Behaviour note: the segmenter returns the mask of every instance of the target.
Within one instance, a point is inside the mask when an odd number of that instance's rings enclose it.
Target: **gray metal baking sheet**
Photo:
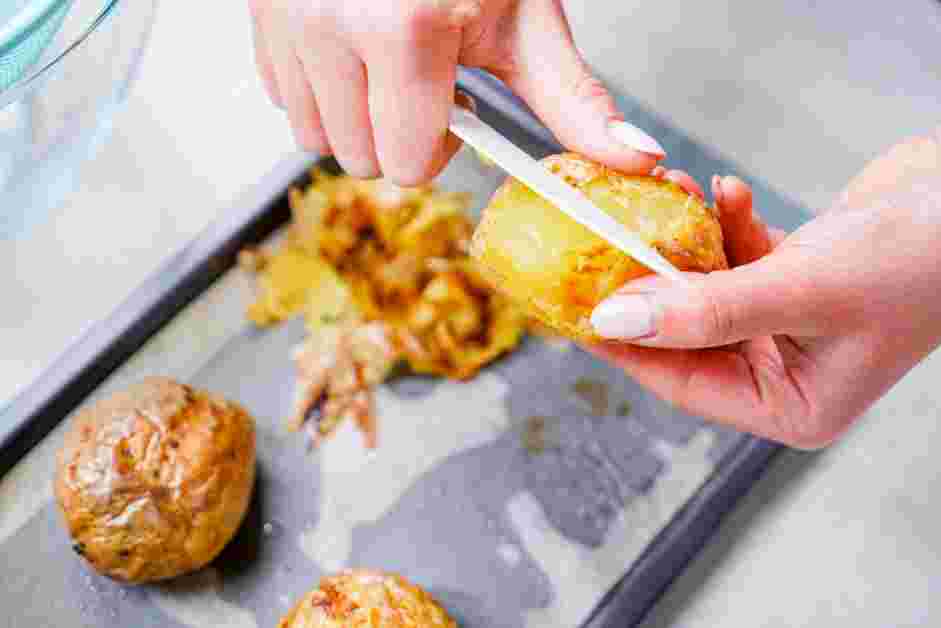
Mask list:
[[[272,626],[298,597],[315,585],[320,575],[349,564],[396,570],[435,593],[465,628],[502,627],[572,628],[585,622],[624,574],[650,553],[651,543],[751,439],[679,412],[646,393],[618,371],[591,358],[569,343],[530,339],[522,349],[467,384],[408,377],[384,388],[379,394],[380,448],[370,454],[350,425],[316,452],[284,428],[293,398],[294,375],[288,352],[303,338],[300,320],[269,330],[257,330],[243,319],[250,292],[248,280],[233,269],[216,281],[99,386],[92,399],[150,374],[168,375],[242,402],[257,419],[259,472],[253,506],[237,537],[208,569],[165,585],[128,588],[92,573],[71,551],[51,497],[51,479],[63,426],[59,426],[0,480],[0,626]],[[441,178],[443,188],[472,191],[479,202],[486,199],[502,177],[463,151]],[[542,424],[547,447],[539,454],[529,453],[522,440],[533,420]],[[686,160],[703,170],[729,172],[733,168],[699,151]],[[762,188],[759,195],[775,201],[785,224],[797,220],[789,204]],[[614,618],[594,625],[620,625]]]

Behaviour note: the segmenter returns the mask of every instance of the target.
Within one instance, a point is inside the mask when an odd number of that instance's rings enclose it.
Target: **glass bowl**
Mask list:
[[[0,175],[0,239],[19,236],[63,201],[76,185],[78,166],[91,157],[109,134],[111,118],[124,101],[134,79],[149,36],[157,4],[156,0],[0,0]]]

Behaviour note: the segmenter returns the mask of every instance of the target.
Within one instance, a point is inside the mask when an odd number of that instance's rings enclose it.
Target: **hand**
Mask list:
[[[655,277],[634,281],[596,308],[592,320],[602,336],[628,341],[591,348],[620,366],[644,386],[693,413],[800,448],[816,448],[829,443],[941,342],[941,141],[936,136],[904,142],[870,164],[846,189],[836,206],[788,236],[766,227],[752,211],[750,189],[735,178],[713,179],[731,270],[696,276],[688,287]]]
[[[626,172],[647,174],[664,155],[661,146],[641,130],[623,121],[607,91],[589,71],[575,47],[559,0],[268,0],[249,0],[254,23],[256,60],[271,100],[286,109],[299,145],[314,152],[333,153],[348,173],[362,178],[383,175],[402,186],[422,183],[440,171],[459,146],[459,140],[447,132],[457,64],[486,69],[500,78],[524,100],[567,147]]]

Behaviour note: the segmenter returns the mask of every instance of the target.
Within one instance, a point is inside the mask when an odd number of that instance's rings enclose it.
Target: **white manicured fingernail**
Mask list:
[[[654,322],[655,315],[653,302],[648,295],[638,294],[613,295],[595,308],[591,316],[591,323],[596,333],[602,337],[608,339],[628,340],[642,338],[652,335],[655,331]]]
[[[609,134],[617,141],[635,150],[660,157],[664,157],[666,154],[664,150],[657,141],[642,130],[626,121],[614,120],[609,123],[608,128]]]

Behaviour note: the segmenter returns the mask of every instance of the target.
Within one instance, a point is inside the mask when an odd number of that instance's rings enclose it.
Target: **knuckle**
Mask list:
[[[384,39],[402,43],[409,43],[422,40],[429,31],[433,30],[440,21],[440,11],[434,6],[436,3],[419,0],[414,0],[406,3],[401,8],[397,10],[379,25],[381,34],[385,35]]]
[[[589,72],[587,68],[582,68],[573,81],[571,87],[572,92],[577,99],[598,105],[605,109],[607,115],[614,115],[618,112],[608,89],[602,81]]]
[[[414,186],[426,183],[434,174],[438,145],[431,141],[416,142],[414,138],[419,135],[419,131],[409,134],[413,139],[411,143],[407,142],[396,142],[395,147],[409,147],[403,155],[400,148],[394,148],[395,152],[389,151],[382,157],[383,175],[400,186]]]
[[[735,321],[734,308],[723,302],[711,291],[702,290],[702,312],[701,325],[698,330],[698,336],[697,341],[704,345],[720,345],[727,344],[732,340],[734,331],[736,326]]]

